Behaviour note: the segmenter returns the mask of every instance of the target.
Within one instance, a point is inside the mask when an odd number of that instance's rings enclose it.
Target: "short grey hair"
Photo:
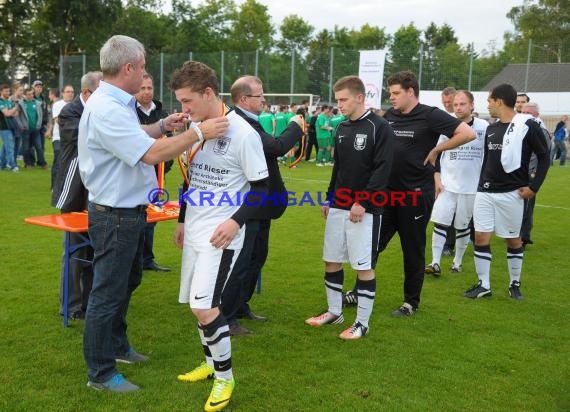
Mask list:
[[[103,73],[100,71],[93,71],[87,73],[82,76],[81,81],[81,89],[89,89],[90,91],[94,91],[98,86],[103,77]]]
[[[523,107],[532,108],[538,113],[540,112],[539,107],[539,105],[535,102],[526,102],[528,103],[524,103]]]
[[[100,51],[100,64],[102,73],[106,76],[113,77],[118,74],[123,66],[129,63],[135,65],[137,64],[139,60],[145,56],[145,50],[143,45],[136,39],[122,35],[115,35],[108,39],[102,47]]]

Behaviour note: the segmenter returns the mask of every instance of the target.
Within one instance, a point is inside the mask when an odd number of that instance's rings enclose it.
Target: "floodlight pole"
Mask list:
[[[525,92],[527,92],[528,83],[529,71],[530,61],[531,57],[532,39],[529,39],[528,45],[527,60],[525,76],[524,91]]]

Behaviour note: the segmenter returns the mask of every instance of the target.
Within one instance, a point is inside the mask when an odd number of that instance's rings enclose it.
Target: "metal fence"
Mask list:
[[[169,112],[178,106],[173,94],[168,88],[168,82],[172,72],[187,60],[197,60],[206,63],[216,71],[220,80],[220,92],[228,92],[233,81],[240,76],[250,74],[260,77],[264,83],[264,92],[269,93],[310,93],[320,97],[321,101],[330,102],[335,98],[332,89],[335,80],[345,75],[358,73],[359,51],[332,48],[310,53],[293,53],[288,54],[266,53],[260,51],[244,52],[213,52],[209,53],[161,54],[147,56],[147,70],[155,80],[155,97],[161,100]],[[396,57],[389,54],[385,67],[385,76],[400,70],[412,70],[418,75],[422,90],[440,90],[448,86],[476,91],[482,90],[508,63],[518,63],[522,64],[570,62],[570,41],[560,44],[539,44],[529,41],[527,51],[512,54],[508,59],[487,59],[484,51],[480,53],[464,51],[429,50],[422,45],[418,51]],[[79,90],[80,77],[86,72],[99,69],[99,57],[90,55],[60,56],[59,88],[70,83]],[[273,101],[269,103],[289,103],[292,98],[285,97],[283,101]],[[553,78],[552,82],[559,84],[560,80]],[[384,93],[384,100],[388,96]]]

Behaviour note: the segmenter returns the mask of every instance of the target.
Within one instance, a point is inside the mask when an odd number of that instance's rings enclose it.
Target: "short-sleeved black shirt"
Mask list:
[[[394,153],[392,168],[388,188],[392,190],[434,190],[434,181],[433,177],[434,169],[430,164],[426,165],[423,164],[430,151],[437,145],[440,135],[452,136],[455,130],[462,123],[458,119],[435,107],[419,104],[409,113],[405,114],[393,108],[388,109],[384,117],[392,127],[395,135]]]

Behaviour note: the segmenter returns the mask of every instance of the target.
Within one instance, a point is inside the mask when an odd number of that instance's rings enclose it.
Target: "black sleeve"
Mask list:
[[[441,173],[441,157],[443,153],[444,152],[440,152],[437,157],[436,159],[435,166],[435,172],[437,173]]]
[[[457,128],[461,123],[461,121],[438,108],[434,107],[432,111],[428,115],[427,119],[429,123],[431,130],[444,135],[451,138]]]
[[[277,157],[285,155],[299,140],[303,136],[303,132],[300,126],[294,122],[289,122],[287,127],[279,137],[275,137],[262,130],[256,129],[261,138],[264,154],[269,157]]]
[[[532,150],[536,155],[538,160],[535,176],[529,185],[530,189],[537,193],[546,177],[550,164],[550,159],[548,147],[544,135],[540,126],[530,119],[527,123],[529,126],[529,130],[527,138]]]
[[[184,223],[187,204],[185,201],[182,201],[180,205],[180,209],[178,219],[178,223]],[[182,186],[182,193],[185,193],[188,189],[188,184],[184,181],[184,182]]]
[[[241,228],[247,220],[254,218],[259,215],[261,209],[264,207],[261,194],[268,191],[267,178],[259,181],[250,182],[250,186],[249,195],[245,196],[239,209],[230,217],[237,222]]]
[[[364,190],[371,194],[370,198],[372,198],[372,194],[380,191],[385,192],[387,187],[388,180],[390,175],[393,157],[393,143],[395,139],[394,132],[391,126],[386,121],[382,120],[377,130],[374,149],[373,168],[373,172],[364,189]],[[375,207],[369,200],[361,201],[361,204],[367,211]]]
[[[338,159],[337,140],[335,135],[335,142],[334,146],[335,148],[333,156],[333,167],[330,180],[328,189],[326,195],[326,199],[328,202],[332,202],[334,197],[334,196],[333,192],[336,184],[336,179],[338,171],[338,166],[339,162]]]
[[[79,128],[80,116],[75,116],[67,111],[62,110],[58,118],[59,127],[60,131],[60,138],[62,142],[66,142],[67,144],[71,144],[75,147],[77,147],[78,133]]]

